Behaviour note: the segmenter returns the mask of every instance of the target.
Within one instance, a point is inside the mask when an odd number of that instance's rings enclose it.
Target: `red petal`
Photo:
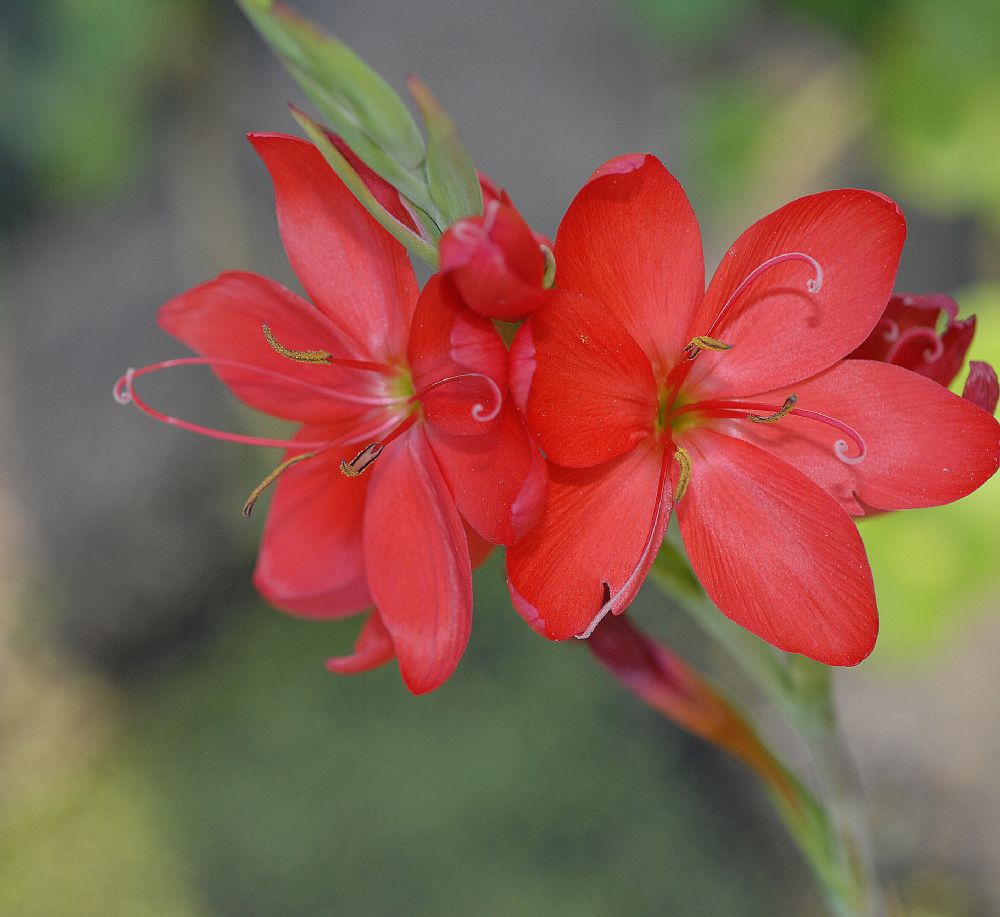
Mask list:
[[[409,322],[417,296],[417,282],[404,248],[367,213],[312,144],[288,135],[256,132],[249,137],[270,172],[275,189],[279,229],[290,263],[313,301],[343,332],[359,355],[380,361],[393,360],[403,356]]]
[[[968,378],[963,389],[962,397],[975,404],[991,415],[995,413],[1000,396],[1000,383],[995,370],[990,364],[980,361],[970,361]]]
[[[507,384],[507,351],[500,336],[490,321],[463,306],[452,289],[437,275],[430,279],[422,292],[413,318],[408,353],[414,384],[428,419],[433,424],[448,432],[469,435],[483,434],[497,423]]]
[[[547,477],[545,463],[514,405],[506,404],[500,423],[487,433],[477,436],[450,435],[429,425],[427,434],[441,470],[460,513],[473,529],[489,542],[511,544],[526,533],[537,520],[543,507]]]
[[[332,449],[288,469],[278,480],[268,513],[254,576],[254,585],[269,602],[284,610],[309,617],[339,617],[354,613],[373,604],[366,582],[361,530],[369,477],[347,478],[339,471],[340,453]],[[296,437],[304,442],[326,439],[328,430],[307,426]],[[287,457],[305,450],[289,450]]]
[[[515,608],[532,627],[555,641],[586,633],[606,598],[604,583],[614,592],[632,580],[629,590],[614,607],[618,613],[633,600],[659,547],[669,516],[669,498],[663,497],[664,510],[658,514],[652,532],[663,452],[642,446],[612,462],[595,468],[573,469],[552,465],[543,518],[525,537],[507,550],[508,579]]]
[[[410,690],[418,694],[435,689],[446,680],[457,666],[468,640],[471,627],[472,591],[469,549],[465,531],[421,427],[417,427],[390,444],[374,466],[364,521],[364,547],[370,586],[375,602],[395,645],[402,676]]]
[[[836,457],[833,444],[844,436],[839,430],[806,418],[790,416],[768,426],[736,420],[729,425],[728,432],[759,445],[800,470],[839,500],[849,512],[859,513],[856,498],[866,505],[886,511],[931,506],[954,502],[982,485],[997,469],[1000,458],[1000,427],[991,415],[925,377],[893,365],[863,360],[845,360],[810,380],[794,386],[798,408],[822,413],[850,426],[859,433],[868,448],[864,460],[849,465]],[[788,391],[758,397],[763,403],[781,403]]]
[[[278,340],[290,348],[338,351],[339,331],[309,303],[277,283],[253,273],[230,272],[179,295],[161,308],[157,319],[161,328],[207,358],[237,360],[288,378],[287,384],[277,378],[220,366],[214,371],[238,398],[253,407],[279,417],[315,423],[361,417],[362,409],[355,403],[336,397],[343,391],[376,395],[380,379],[369,373],[350,372],[335,366],[298,363],[276,353],[265,339],[261,326],[268,323]]]
[[[570,467],[593,467],[630,450],[651,433],[657,412],[657,388],[649,360],[620,322],[599,305],[578,295],[555,290],[552,301],[530,320],[535,367],[528,399],[527,420],[551,462]]]
[[[498,198],[486,202],[483,216],[464,218],[451,225],[441,238],[439,250],[441,273],[450,276],[465,304],[483,315],[509,321],[518,320],[543,305],[548,292],[541,287],[545,270],[545,260],[532,231],[503,191]]]
[[[866,658],[874,647],[878,624],[873,583],[864,547],[854,524],[833,498],[810,481],[805,475],[764,451],[739,440],[703,428],[693,430],[681,439],[691,456],[693,469],[689,488],[677,508],[681,532],[695,573],[713,602],[731,619],[781,649],[802,654],[829,665],[853,665]]]
[[[636,154],[615,159],[601,167],[577,195],[559,226],[555,246],[557,287],[578,292],[607,308],[621,321],[648,356],[659,374],[670,369],[685,345],[691,315],[704,292],[704,267],[699,226],[682,187],[654,156]]]
[[[378,612],[373,611],[364,624],[357,639],[354,653],[347,656],[329,658],[326,662],[327,669],[337,674],[355,674],[370,670],[388,662],[395,656],[392,640]]]
[[[876,325],[889,299],[905,234],[905,221],[897,205],[883,196],[861,190],[839,190],[817,194],[794,201],[748,228],[724,257],[688,331],[688,336],[711,335],[733,346],[730,351],[699,353],[689,383],[702,391],[733,396],[768,390],[806,378],[828,367],[860,345]],[[823,273],[821,290],[811,294],[805,284],[814,278],[814,267],[800,260],[786,261],[769,268],[740,293],[716,330],[710,330],[725,304],[744,279],[770,259],[789,252],[805,253],[820,263]]]
[[[527,413],[527,403],[535,369],[535,350],[530,322],[525,322],[519,327],[512,340],[508,356],[509,393],[515,404],[524,417]]]

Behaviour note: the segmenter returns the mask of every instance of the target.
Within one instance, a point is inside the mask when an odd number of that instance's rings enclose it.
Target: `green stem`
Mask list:
[[[856,770],[839,729],[832,691],[832,678],[829,668],[802,657],[781,653],[725,617],[709,600],[698,583],[685,556],[671,541],[665,541],[650,573],[650,579],[679,603],[708,635],[722,645],[743,670],[786,715],[810,751],[820,792],[820,837],[813,831],[805,831],[778,804],[778,811],[818,879],[832,914],[836,917],[885,917],[885,906],[877,878],[869,827]]]

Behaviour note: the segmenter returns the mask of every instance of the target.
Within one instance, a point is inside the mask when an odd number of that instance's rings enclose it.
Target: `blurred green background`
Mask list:
[[[112,404],[110,386],[123,368],[181,353],[154,325],[155,308],[168,297],[227,268],[250,268],[295,285],[277,242],[269,183],[241,135],[249,129],[293,130],[283,102],[302,97],[233,8],[222,0],[54,0],[3,4],[0,20],[0,377],[0,430],[0,913],[18,915],[631,915],[820,915],[813,883],[746,771],[645,711],[594,665],[582,646],[545,644],[516,619],[504,594],[499,556],[479,572],[474,640],[456,676],[433,697],[410,698],[393,668],[345,680],[326,674],[321,660],[350,645],[356,625],[299,622],[268,609],[247,585],[260,523],[245,523],[238,509],[273,457],[161,428]],[[898,287],[909,292],[948,292],[981,320],[973,357],[1000,362],[1000,11],[993,0],[771,0],[582,0],[578,3],[315,0],[296,5],[345,39],[395,84],[417,71],[451,110],[480,166],[507,187],[536,228],[551,233],[571,196],[597,163],[624,150],[653,150],[685,183],[701,219],[711,264],[747,224],[797,195],[846,184],[879,189],[899,200],[911,224]],[[1000,719],[993,677],[1000,646],[999,482],[945,509],[884,516],[864,523],[884,622],[874,657],[838,679],[845,718],[870,795],[881,864],[907,915],[986,915],[1000,912]],[[636,613],[751,705],[778,741],[788,740],[781,722],[656,593],[643,593]],[[163,380],[152,396],[174,412],[246,430],[261,424],[200,375]]]

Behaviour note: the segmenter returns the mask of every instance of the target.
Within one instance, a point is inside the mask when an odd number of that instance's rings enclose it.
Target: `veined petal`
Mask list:
[[[531,430],[537,436],[550,461],[569,467],[596,466],[632,449],[651,433],[657,412],[657,388],[650,361],[619,320],[597,303],[577,294],[555,291],[552,300],[529,321],[535,368],[528,397],[527,421]]]
[[[499,334],[489,320],[463,306],[453,289],[438,275],[429,280],[421,294],[413,319],[408,348],[408,359],[413,375],[413,383],[429,422],[445,431],[465,435],[479,435],[491,429],[498,421],[507,386],[507,351]]]
[[[298,138],[274,133],[253,133],[249,138],[267,167],[274,184],[280,233],[289,261],[314,303],[340,328],[358,356],[389,362],[403,355],[410,318],[417,296],[417,283],[405,249],[367,213],[312,144]]]
[[[334,447],[289,468],[277,481],[265,525],[253,580],[255,586],[267,601],[286,611],[309,617],[324,618],[340,617],[358,612],[373,603],[367,586],[362,538],[362,516],[369,483],[368,475],[348,479],[338,470],[341,458],[361,446],[347,446],[343,454]],[[295,438],[304,442],[320,441],[327,438],[330,431],[324,428],[304,427]],[[289,450],[286,458],[307,451]]]
[[[511,544],[526,533],[540,516],[544,502],[547,477],[545,463],[514,405],[507,403],[499,424],[480,436],[453,435],[429,425],[427,435],[441,471],[460,513],[472,528],[490,543]]]
[[[392,639],[377,611],[372,611],[359,633],[353,653],[346,656],[329,658],[326,662],[326,668],[337,674],[354,674],[370,670],[390,661],[395,655]]]
[[[265,375],[228,367],[217,367],[213,370],[238,398],[257,410],[288,419],[314,423],[357,418],[374,407],[337,396],[345,393],[374,400],[384,396],[383,377],[324,364],[300,364],[276,353],[267,342],[261,326],[268,324],[279,341],[293,349],[324,350],[340,355],[337,329],[312,305],[274,281],[248,272],[227,272],[170,300],[159,310],[158,321],[161,328],[207,358],[238,361],[267,371]]]
[[[873,581],[862,541],[853,522],[836,501],[799,471],[764,450],[709,429],[695,427],[680,439],[690,454],[693,468],[689,487],[677,510],[681,533],[694,571],[711,599],[729,618],[780,649],[799,653],[829,665],[854,665],[866,658],[874,647],[878,626]]]
[[[389,445],[374,466],[363,524],[364,549],[370,587],[377,607],[396,648],[402,677],[413,694],[425,693],[441,685],[454,671],[466,646],[471,629],[472,589],[469,547],[465,531],[421,426],[417,426]]]
[[[663,458],[663,450],[642,446],[611,462],[594,468],[576,469],[549,465],[550,478],[543,516],[525,537],[507,550],[507,574],[514,606],[532,627],[550,639],[560,640],[586,633],[608,597],[605,582],[613,595],[624,587],[626,591],[614,605],[619,614],[631,602],[642,583],[660,545],[670,514],[669,479],[665,483],[659,511],[657,505]]]
[[[689,338],[708,334],[732,346],[724,352],[701,352],[689,376],[689,384],[700,393],[735,396],[764,391],[805,378],[829,367],[863,343],[878,321],[889,299],[905,234],[905,220],[896,203],[873,192],[849,189],[826,192],[798,199],[749,227],[724,257],[687,332]],[[803,254],[819,263],[821,276],[810,262],[796,258],[773,264],[737,294],[738,288],[753,272],[772,259],[791,253]],[[735,298],[716,329],[713,324],[735,293]],[[806,288],[809,281],[822,283],[815,293]]]
[[[659,375],[670,369],[688,340],[685,336],[694,310],[704,292],[704,265],[701,238],[696,217],[680,184],[653,155],[634,154],[617,158],[602,166],[576,196],[559,226],[555,246],[557,288],[579,292],[608,309],[625,327],[647,355]]]
[[[760,446],[797,468],[839,500],[848,511],[858,513],[857,501],[876,509],[895,510],[932,506],[953,502],[977,489],[996,472],[1000,459],[1000,425],[989,413],[931,380],[898,366],[867,360],[844,360],[825,372],[792,387],[797,397],[796,408],[821,413],[853,428],[867,446],[863,460],[846,462],[838,458],[833,444],[845,436],[840,430],[808,418],[792,415],[772,424],[754,424],[742,421],[730,421],[726,431]],[[789,392],[783,390],[754,398],[756,402],[780,404]],[[848,440],[848,458],[858,455],[858,448]]]

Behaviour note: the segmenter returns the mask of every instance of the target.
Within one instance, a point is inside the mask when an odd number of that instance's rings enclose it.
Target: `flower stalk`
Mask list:
[[[806,658],[778,651],[718,613],[697,582],[684,555],[670,540],[666,540],[652,567],[649,579],[678,603],[714,641],[721,645],[771,702],[784,713],[810,752],[819,796],[813,796],[803,787],[803,797],[815,810],[807,822],[788,809],[767,779],[765,785],[778,813],[815,874],[833,917],[885,917],[886,907],[878,879],[871,834],[856,767],[838,726],[830,668]],[[770,748],[767,754],[777,762],[781,757]]]

